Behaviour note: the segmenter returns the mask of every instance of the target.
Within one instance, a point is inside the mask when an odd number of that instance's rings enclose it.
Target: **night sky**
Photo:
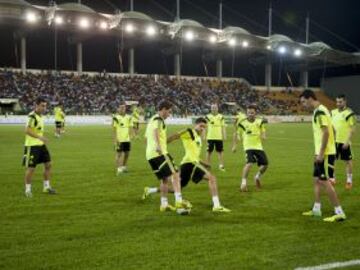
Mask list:
[[[305,42],[305,18],[308,11],[312,22],[310,26],[310,42],[317,41],[322,41],[337,49],[352,52],[360,51],[360,35],[359,31],[360,19],[360,0],[273,0],[273,33],[284,34],[299,42]],[[253,34],[267,36],[267,28],[269,0],[224,0],[224,26],[238,26],[246,29]],[[95,71],[106,70],[110,72],[119,72],[117,38],[113,36],[98,36],[89,37],[84,43],[84,70]],[[51,28],[39,31],[33,31],[28,38],[28,67],[40,69],[51,69],[54,65],[54,32]],[[173,58],[163,53],[157,41],[145,43],[136,49],[136,73],[167,74],[173,74]],[[219,0],[181,0],[181,18],[195,20],[209,27],[218,27],[218,6]],[[176,0],[134,0],[135,10],[145,13],[157,20],[174,21]],[[13,30],[8,26],[0,25],[0,66],[16,66],[20,63],[16,51],[19,46],[14,39]],[[264,84],[264,66],[251,64],[248,54],[242,55],[238,54],[235,58],[235,67],[234,76],[247,78],[252,84]],[[182,71],[183,75],[194,75],[205,76],[203,56],[204,49],[187,47],[183,54]],[[75,45],[68,43],[67,33],[59,33],[58,40],[58,65],[60,69],[76,69]],[[124,11],[129,9],[129,0],[82,0],[82,3],[102,13],[114,13],[116,8]],[[359,74],[360,66],[352,66],[343,68],[328,68],[315,71],[310,73],[310,83],[317,86],[321,78],[327,77]],[[273,66],[273,84],[288,85],[285,69],[278,64]],[[224,59],[224,76],[231,76],[231,56]],[[206,62],[210,75],[215,77],[215,62]],[[47,5],[49,1],[43,0],[30,0],[30,4]],[[295,85],[299,82],[298,74],[290,73]],[[125,71],[127,66],[127,53],[123,52]],[[57,4],[69,2],[57,0]]]

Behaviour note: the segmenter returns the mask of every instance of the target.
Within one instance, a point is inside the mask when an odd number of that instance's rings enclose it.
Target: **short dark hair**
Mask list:
[[[253,110],[257,111],[257,105],[255,104],[249,104],[247,107],[247,109],[255,109]]]
[[[314,91],[310,89],[305,89],[301,94],[299,98],[303,98],[302,97],[306,99],[312,98],[313,100],[317,100],[317,98]]]
[[[346,98],[345,94],[340,94],[335,98],[346,100]]]
[[[159,102],[158,105],[158,109],[159,111],[163,109],[169,110],[170,109],[173,107],[173,104],[170,102],[166,100],[163,100]]]
[[[207,124],[207,122],[205,118],[204,117],[200,117],[195,120],[195,124],[197,124],[202,123]]]
[[[35,101],[35,104],[38,105],[45,102],[46,103],[47,102],[45,98],[43,97],[37,97]]]

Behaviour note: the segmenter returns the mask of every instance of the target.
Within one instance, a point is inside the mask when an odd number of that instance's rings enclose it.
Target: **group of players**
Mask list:
[[[171,115],[172,105],[169,101],[162,101],[157,106],[158,112],[148,121],[145,134],[146,140],[146,157],[153,172],[160,181],[160,187],[145,187],[143,195],[144,200],[151,194],[160,192],[160,212],[173,211],[182,215],[190,213],[192,206],[190,202],[182,198],[182,190],[190,181],[197,183],[203,179],[207,180],[213,204],[212,212],[232,212],[220,203],[216,178],[210,170],[211,156],[214,150],[218,153],[219,161],[219,170],[225,172],[223,156],[223,143],[226,139],[226,126],[224,116],[218,112],[218,104],[211,104],[211,113],[203,117],[197,118],[193,126],[168,136],[165,120]],[[320,191],[325,189],[335,209],[335,214],[323,220],[328,222],[343,221],[346,217],[337,197],[334,187],[335,183],[334,167],[336,158],[346,161],[346,171],[347,175],[346,188],[352,189],[352,166],[351,139],[355,130],[356,116],[346,104],[346,99],[344,95],[338,96],[336,100],[337,108],[330,113],[328,109],[318,101],[314,92],[307,88],[300,96],[300,100],[303,106],[313,112],[312,123],[314,138],[315,150],[314,173],[314,188],[315,200],[313,208],[309,211],[302,213],[306,216],[321,217]],[[246,158],[246,162],[243,169],[240,190],[244,192],[248,191],[247,181],[250,170],[253,164],[257,164],[259,169],[254,178],[256,188],[261,189],[261,179],[268,167],[268,159],[262,143],[266,138],[265,119],[257,115],[257,108],[255,104],[247,106],[246,113],[239,112],[235,119],[232,152],[236,151],[238,139],[242,140]],[[26,129],[24,163],[26,167],[25,180],[25,194],[28,198],[32,196],[31,188],[32,176],[37,164],[44,163],[44,187],[43,192],[50,194],[57,193],[50,185],[51,162],[50,155],[46,146],[47,140],[44,136],[44,124],[43,115],[46,110],[47,101],[38,97],[35,106],[35,110],[29,114]],[[128,172],[127,163],[131,147],[131,138],[138,135],[139,129],[139,112],[136,108],[131,115],[127,114],[127,105],[121,104],[112,119],[113,135],[116,152],[117,175]],[[167,149],[167,145],[176,140],[181,140],[185,151],[179,171]],[[59,137],[64,127],[64,115],[62,111],[62,117],[56,118],[56,136]],[[200,159],[202,144],[206,132],[207,153],[205,162]],[[168,192],[174,192],[175,205],[168,204]],[[57,112],[60,117],[61,107]]]

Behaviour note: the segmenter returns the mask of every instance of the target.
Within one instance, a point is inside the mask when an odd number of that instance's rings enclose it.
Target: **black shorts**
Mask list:
[[[135,129],[139,129],[139,122],[133,122],[133,128]]]
[[[190,182],[188,181],[193,181],[194,183],[198,183],[203,179],[204,175],[208,173],[208,172],[205,167],[199,164],[189,163],[185,163],[181,165],[180,170],[181,187],[185,187]]]
[[[50,162],[51,160],[50,154],[46,146],[42,145],[43,146],[25,146],[25,149],[23,159],[23,166],[35,168],[37,164]]]
[[[208,146],[207,151],[211,153],[212,151],[213,153],[214,147],[217,152],[222,152],[223,150],[223,141],[221,140],[208,140],[207,143],[208,141]]]
[[[131,149],[131,143],[129,142],[119,142],[118,144],[117,142],[116,151],[119,152],[129,152]]]
[[[63,128],[65,126],[64,122],[58,121],[56,121],[55,124],[56,128]]]
[[[352,160],[352,156],[350,144],[349,147],[347,149],[343,149],[343,143],[336,143],[336,159],[340,159],[346,161]]]
[[[320,179],[325,181],[329,179],[334,177],[334,173],[335,155],[325,155],[324,158],[323,162],[319,163],[318,162],[314,162],[314,169],[313,176]]]
[[[173,158],[168,154],[164,155],[162,155],[158,157],[148,160],[149,163],[153,171],[159,180],[161,180],[167,178],[176,172],[177,172],[177,169],[173,161]]]
[[[263,150],[246,150],[246,163],[257,163],[258,166],[267,165],[268,165],[268,160],[266,154]]]

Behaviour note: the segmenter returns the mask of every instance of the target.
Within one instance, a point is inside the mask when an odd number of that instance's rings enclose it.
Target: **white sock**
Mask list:
[[[219,167],[220,169],[224,169],[224,165],[222,164],[220,164]]]
[[[335,210],[335,214],[344,214],[344,212],[341,206],[338,206],[334,208]]]
[[[153,193],[157,193],[158,192],[158,188],[154,187],[155,188],[149,188],[149,190],[148,190],[150,194]]]
[[[50,188],[50,181],[48,180],[44,180],[43,184],[44,188]]]
[[[161,197],[161,206],[164,207],[168,206],[168,201],[167,197]]]
[[[258,180],[260,180],[261,176],[261,172],[257,172],[256,176],[255,174],[255,179]]]
[[[175,200],[176,202],[180,202],[181,204],[182,200],[182,196],[180,192],[174,192]]]
[[[31,184],[25,184],[25,192],[31,192]]]
[[[243,178],[241,184],[242,185],[247,185],[247,179],[245,178]]]
[[[352,174],[347,174],[347,181],[348,183],[352,183]]]
[[[315,202],[312,210],[315,211],[321,211],[321,203],[319,203]]]
[[[218,207],[220,207],[220,203],[219,198],[218,196],[214,196],[212,197],[213,205],[213,206],[217,208]]]

